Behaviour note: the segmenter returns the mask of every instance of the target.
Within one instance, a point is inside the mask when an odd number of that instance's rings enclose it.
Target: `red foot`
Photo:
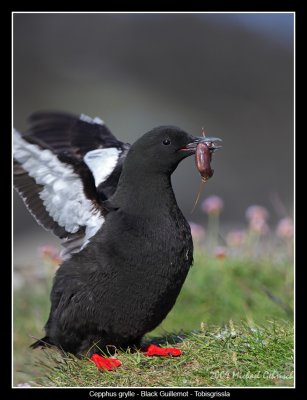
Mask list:
[[[174,348],[162,348],[158,346],[151,344],[149,345],[141,348],[141,351],[145,353],[143,354],[146,356],[162,356],[166,357],[171,356],[179,356],[183,353],[182,352],[180,349]]]
[[[95,353],[95,354],[92,355],[90,359],[93,361],[98,368],[98,369],[111,371],[119,367],[122,363],[118,359],[112,358],[106,358],[99,355]]]

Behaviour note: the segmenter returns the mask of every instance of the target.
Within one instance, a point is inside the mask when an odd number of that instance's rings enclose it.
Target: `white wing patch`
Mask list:
[[[83,121],[88,123],[95,124],[104,125],[104,121],[100,118],[99,117],[95,117],[94,119],[84,114],[81,114],[79,118]]]
[[[93,204],[84,194],[82,181],[78,175],[74,171],[72,167],[59,161],[57,157],[48,149],[40,149],[37,145],[31,144],[24,140],[18,132],[14,129],[14,157],[28,173],[31,177],[35,179],[36,183],[43,186],[43,190],[39,194],[48,213],[55,221],[69,233],[76,233],[82,225],[86,227],[84,241],[82,248],[87,244],[89,239],[95,235],[104,222],[104,219],[100,212],[94,209]]]
[[[114,169],[118,161],[119,156],[121,152],[116,148],[106,148],[102,149],[96,149],[88,152],[84,157],[84,161],[87,165],[91,171],[94,177],[96,187],[103,182],[110,176]]]

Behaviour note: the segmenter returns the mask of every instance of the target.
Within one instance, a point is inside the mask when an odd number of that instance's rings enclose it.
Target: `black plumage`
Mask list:
[[[51,294],[51,311],[45,327],[46,335],[42,340],[34,343],[33,347],[44,344],[51,344],[77,355],[98,353],[110,345],[123,348],[139,345],[142,337],[161,323],[175,303],[193,260],[193,246],[189,224],[178,207],[171,183],[171,175],[179,163],[186,157],[195,153],[196,144],[202,139],[190,135],[176,127],[170,126],[156,128],[142,136],[130,147],[120,142],[102,125],[77,120],[73,117],[65,114],[41,114],[31,120],[35,122],[31,130],[23,136],[27,143],[35,143],[41,150],[49,148],[61,163],[73,166],[74,173],[79,174],[86,195],[93,203],[93,213],[100,212],[104,217],[104,222],[87,244],[64,261],[56,273]],[[83,158],[86,153],[102,146],[120,148],[121,154],[113,171],[106,181],[96,185]],[[20,170],[24,170],[25,177],[29,179],[26,169],[28,164],[23,164],[21,155],[16,164],[17,187],[20,179]],[[84,235],[84,225],[76,233],[66,232],[66,240],[70,240],[75,234],[78,239]],[[109,181],[104,192],[103,185]],[[39,185],[35,193],[39,193]]]

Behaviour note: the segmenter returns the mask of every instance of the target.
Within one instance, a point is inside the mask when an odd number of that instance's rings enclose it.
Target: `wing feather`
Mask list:
[[[71,252],[76,252],[83,248],[102,226],[106,212],[101,203],[115,192],[122,169],[123,164],[130,145],[118,141],[101,119],[97,117],[93,119],[83,114],[79,117],[72,114],[56,112],[40,112],[33,114],[30,118],[30,129],[21,134],[14,130],[14,185],[29,210],[39,224],[59,237],[63,239],[62,244],[64,248],[63,255],[68,256]]]
[[[86,196],[84,190],[84,185],[79,174],[76,173],[73,166],[62,162],[48,149],[41,149],[38,145],[31,144],[24,140],[18,132],[14,130],[14,184],[18,191],[22,196],[28,208],[35,217],[38,222],[48,230],[52,231],[58,236],[62,238],[70,238],[76,233],[80,239],[80,232],[83,236],[83,246],[87,243],[90,238],[99,230],[104,221],[102,210],[96,202]]]

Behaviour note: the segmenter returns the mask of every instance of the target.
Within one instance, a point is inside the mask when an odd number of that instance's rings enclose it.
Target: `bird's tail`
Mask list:
[[[37,340],[37,341],[30,345],[30,348],[35,349],[41,347],[49,347],[53,344],[49,337],[47,336],[46,336],[41,339]]]

